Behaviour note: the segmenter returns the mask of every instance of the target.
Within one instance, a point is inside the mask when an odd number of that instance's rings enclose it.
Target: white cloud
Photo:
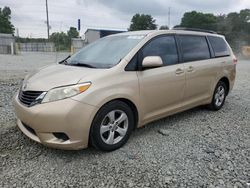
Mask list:
[[[168,16],[167,17],[168,7],[171,7],[171,24],[172,26],[180,23],[180,20],[184,12],[194,10],[215,13],[215,14],[226,13],[233,11],[238,11],[244,8],[250,8],[250,0],[244,0],[232,0],[174,0],[176,1],[168,0],[72,0],[68,1],[62,0],[48,0],[50,24],[52,28],[50,32],[62,31],[66,32],[69,28],[71,26],[77,27],[77,19],[80,18],[82,23],[82,33],[88,28],[92,27],[124,29],[128,28],[132,16],[136,13],[140,13],[151,14],[157,21],[157,25],[162,25],[167,24]],[[13,0],[0,0],[0,7],[9,6],[12,11],[12,21],[16,28],[18,28],[20,36],[25,37],[29,36],[36,37],[47,37],[46,23],[45,0],[27,0],[23,1]]]

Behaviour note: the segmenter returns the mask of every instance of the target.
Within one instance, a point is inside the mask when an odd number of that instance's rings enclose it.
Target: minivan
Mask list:
[[[161,118],[202,105],[206,105],[211,109],[216,111],[222,108],[228,93],[232,90],[235,80],[237,60],[234,55],[224,36],[212,32],[187,29],[175,29],[171,30],[140,31],[128,32],[108,36],[100,39],[88,45],[73,55],[56,64],[45,67],[25,77],[21,87],[14,99],[14,103],[18,126],[23,133],[33,140],[50,147],[65,149],[79,149],[86,148],[91,145],[101,150],[108,151],[114,150],[125,144],[134,129]]]

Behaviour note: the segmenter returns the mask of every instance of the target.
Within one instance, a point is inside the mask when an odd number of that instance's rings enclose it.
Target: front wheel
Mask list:
[[[221,81],[219,81],[215,89],[212,101],[210,105],[209,104],[210,109],[216,111],[221,109],[224,104],[226,97],[227,89],[228,89],[225,83]]]
[[[132,111],[130,107],[126,103],[119,101],[113,101],[108,103],[101,108],[96,115],[91,126],[90,137],[91,144],[98,149],[106,151],[111,151],[116,149],[120,147],[126,143],[133,129],[134,125],[134,116]]]

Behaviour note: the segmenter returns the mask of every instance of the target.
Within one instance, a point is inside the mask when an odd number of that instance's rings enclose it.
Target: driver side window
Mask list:
[[[142,50],[142,54],[143,58],[147,57],[148,56],[160,56],[163,62],[163,64],[164,66],[173,65],[178,63],[178,56],[176,44],[174,36],[160,36],[162,37],[158,37],[150,41]]]

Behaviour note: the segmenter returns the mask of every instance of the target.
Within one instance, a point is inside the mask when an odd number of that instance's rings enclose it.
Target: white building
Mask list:
[[[0,33],[0,54],[14,54],[15,44],[15,37],[11,34],[6,34]]]
[[[119,33],[126,32],[125,30],[116,30],[100,29],[87,29],[87,31],[85,33],[85,43],[87,43],[88,44],[93,42],[103,37],[110,35]]]

